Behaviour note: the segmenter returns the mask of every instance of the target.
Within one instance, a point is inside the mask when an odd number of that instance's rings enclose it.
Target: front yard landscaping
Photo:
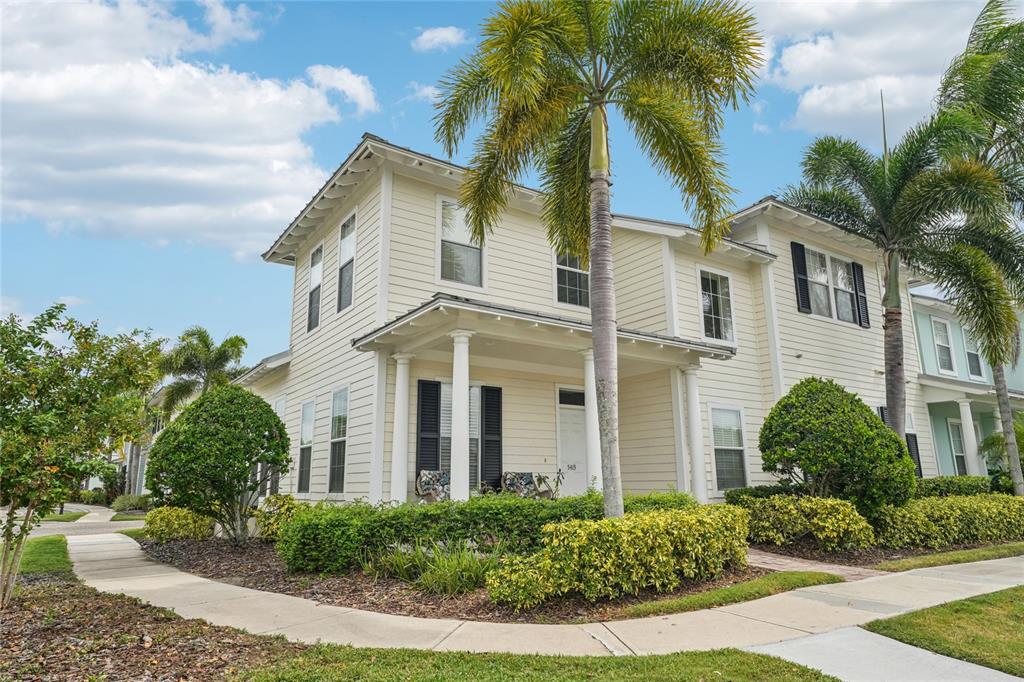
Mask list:
[[[868,630],[933,652],[986,666],[1020,677],[1024,677],[1024,587],[1016,587],[998,592],[953,602],[884,620],[873,621],[865,626]]]
[[[949,551],[925,554],[917,556],[880,562],[872,567],[881,570],[898,572],[921,568],[988,560],[1024,555],[1024,542],[1011,542],[1005,544],[953,551]]]
[[[120,512],[114,514],[111,519],[111,521],[144,521],[146,517],[146,513],[126,513]]]

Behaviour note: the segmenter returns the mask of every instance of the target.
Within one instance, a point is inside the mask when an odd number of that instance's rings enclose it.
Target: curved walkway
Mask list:
[[[103,591],[130,595],[187,617],[264,634],[280,634],[292,640],[311,643],[320,641],[366,647],[410,648],[449,651],[528,653],[575,655],[639,655],[771,644],[828,632],[893,615],[1024,584],[1024,557],[915,570],[843,583],[810,587],[730,606],[659,617],[588,624],[519,624],[416,618],[320,604],[310,600],[231,585],[202,578],[150,559],[134,540],[118,533],[68,537],[69,552],[76,572],[90,586]]]

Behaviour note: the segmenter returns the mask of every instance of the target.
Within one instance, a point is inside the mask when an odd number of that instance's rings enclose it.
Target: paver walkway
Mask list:
[[[832,564],[766,552],[750,548],[747,553],[748,563],[753,566],[770,569],[776,571],[815,571],[826,572],[841,576],[848,581],[854,581],[872,577],[888,575],[887,572],[861,567]]]
[[[579,625],[511,624],[407,617],[320,604],[310,600],[230,585],[198,577],[150,559],[133,539],[117,534],[68,537],[69,551],[76,571],[87,584],[103,591],[131,595],[189,618],[201,618],[215,624],[242,628],[254,633],[280,634],[297,641],[341,643],[364,647],[394,647],[442,650],[579,655],[638,655],[771,644],[836,630],[884,617],[1024,584],[1024,556],[891,574],[849,582],[811,587],[748,602],[706,610],[650,618]]]

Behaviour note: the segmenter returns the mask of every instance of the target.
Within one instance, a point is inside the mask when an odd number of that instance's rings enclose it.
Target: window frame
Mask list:
[[[698,263],[696,267],[696,278],[698,321],[700,328],[701,339],[706,342],[733,347],[739,347],[739,337],[736,322],[734,288],[735,276],[728,271]],[[730,317],[733,338],[731,341],[707,336],[704,323],[703,296],[701,277],[701,272],[705,272],[727,278],[729,282],[729,295]]]
[[[971,380],[986,381],[985,370],[985,363],[976,340],[970,334],[967,330],[961,327],[963,336],[966,361],[966,365],[968,376]],[[980,369],[980,374],[974,374],[971,369],[971,355],[973,354],[977,356]],[[974,344],[974,350],[969,349],[971,344]]]
[[[960,476],[963,475],[968,475],[967,460],[966,444],[964,436],[964,427],[961,419],[953,418],[946,418],[947,431],[950,442],[951,455],[953,459],[954,469],[954,475]],[[954,424],[960,429],[960,436],[963,453],[962,454],[964,467],[963,469],[964,473],[962,475],[956,461],[958,456],[954,446],[953,429]]]
[[[317,331],[322,325],[323,301],[324,267],[326,256],[324,249],[324,243],[322,240],[309,251],[307,273],[307,282],[306,301],[307,305],[306,326],[306,334],[311,334]],[[314,288],[311,283],[312,275],[312,256],[318,248],[321,252],[319,293],[318,303],[317,320],[316,326],[310,327],[311,295]]]
[[[337,298],[336,303],[336,313],[343,313],[353,308],[355,301],[356,275],[356,259],[358,248],[358,207],[356,207],[342,220],[338,223],[338,263],[336,268],[338,275],[338,285],[336,293]],[[352,262],[352,271],[351,300],[349,304],[343,308],[341,306],[341,272],[343,268],[348,262]],[[342,227],[351,219],[353,221],[352,226],[352,237],[353,243],[352,258],[344,263],[341,262]]]
[[[296,494],[310,494],[312,487],[312,469],[313,451],[315,444],[316,412],[316,398],[301,402],[300,413],[300,420],[298,436],[298,460],[296,463],[296,484],[295,486]],[[306,405],[312,405],[311,434],[309,445],[303,445],[302,440],[303,413],[305,410]],[[302,456],[302,450],[307,446],[310,452],[309,459],[309,470],[308,479],[306,483],[306,491],[299,490],[301,482],[302,468],[301,464]]]
[[[856,258],[838,254],[830,250],[811,245],[803,244],[805,251],[805,260],[808,252],[814,252],[826,256],[827,286],[829,294],[830,315],[826,316],[812,311],[807,314],[819,319],[828,320],[834,323],[864,329],[868,329],[861,326],[857,319],[859,317],[856,287],[852,290],[838,289],[840,291],[853,293],[853,307],[855,320],[851,322],[838,318],[835,293],[838,288],[834,284],[834,270],[832,264],[833,259],[852,264],[860,263]],[[821,283],[811,279],[808,272],[808,287]],[[865,296],[867,296],[867,277],[865,273]]]
[[[584,270],[563,266],[558,263],[559,253],[556,249],[551,249],[552,277],[552,301],[555,306],[575,311],[590,311],[590,293],[589,289],[590,277],[590,269]],[[558,272],[560,268],[587,275],[588,284],[587,305],[576,304],[562,301],[559,300],[558,281]]]
[[[477,481],[470,480],[470,487],[471,491],[479,488],[482,482],[481,474],[483,462],[483,400],[482,391],[485,385],[484,381],[470,380],[470,391],[476,389],[479,394],[478,404],[479,412],[477,419],[477,430],[475,434],[470,430],[469,436],[470,440],[477,440]],[[441,463],[443,458],[444,422],[444,409],[445,387],[452,391],[452,378],[442,376],[427,380],[436,382],[440,384],[439,398],[438,451],[438,457],[439,467],[443,470]],[[451,469],[451,437],[450,433],[451,425],[449,423],[449,473]],[[472,398],[470,398],[470,409],[472,409]],[[469,422],[472,423],[472,415]]]
[[[465,244],[453,241],[452,243],[478,248],[480,252],[481,285],[476,285],[442,278],[442,262],[443,256],[442,241],[451,241],[443,239],[443,202],[450,202],[463,210],[457,198],[437,193],[435,203],[435,257],[434,261],[435,277],[435,285],[479,293],[486,293],[488,269],[487,264],[487,253],[489,249],[484,245]]]
[[[712,458],[712,473],[715,489],[720,497],[724,495],[724,491],[732,488],[721,488],[718,481],[717,464],[717,457],[714,433],[713,410],[726,410],[740,413],[740,432],[743,443],[741,451],[743,474],[743,483],[740,487],[744,487],[750,485],[750,478],[748,468],[748,442],[746,428],[745,410],[742,406],[733,404],[709,402],[707,406],[708,432]],[[737,449],[735,448],[721,448],[725,449]]]
[[[954,377],[959,376],[959,369],[957,363],[951,321],[947,318],[930,314],[930,327],[937,370],[940,374]],[[948,347],[950,352],[950,361],[952,365],[952,370],[942,369],[939,352],[939,346],[935,332],[935,322],[945,325],[947,338],[949,343]]]
[[[329,426],[329,458],[327,464],[327,494],[332,495],[342,495],[346,494],[347,480],[345,473],[345,466],[348,454],[348,442],[349,420],[351,412],[351,386],[348,382],[335,387],[331,391],[331,416]],[[335,438],[333,429],[335,416],[334,411],[334,396],[343,389],[346,394],[346,408],[345,415],[346,419],[345,436]],[[345,448],[342,466],[342,483],[341,490],[331,490],[333,447],[336,442],[345,442]]]

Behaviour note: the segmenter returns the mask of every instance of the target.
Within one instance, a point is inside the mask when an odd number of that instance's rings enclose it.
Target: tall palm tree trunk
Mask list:
[[[593,111],[591,125],[590,189],[590,296],[597,404],[601,451],[604,510],[606,517],[621,517],[624,513],[620,472],[618,434],[618,388],[616,308],[612,259],[609,166],[606,120],[603,109]]]
[[[886,408],[889,425],[901,438],[905,438],[906,387],[904,356],[903,324],[899,272],[899,255],[895,252],[889,252],[886,256],[886,281],[883,301],[884,309],[884,356],[886,388]]]
[[[1009,464],[1010,473],[1015,495],[1024,497],[1024,475],[1021,467],[1019,446],[1017,442],[1004,367],[1000,365],[993,365],[992,370],[1000,416],[1001,426],[1004,437]]]

